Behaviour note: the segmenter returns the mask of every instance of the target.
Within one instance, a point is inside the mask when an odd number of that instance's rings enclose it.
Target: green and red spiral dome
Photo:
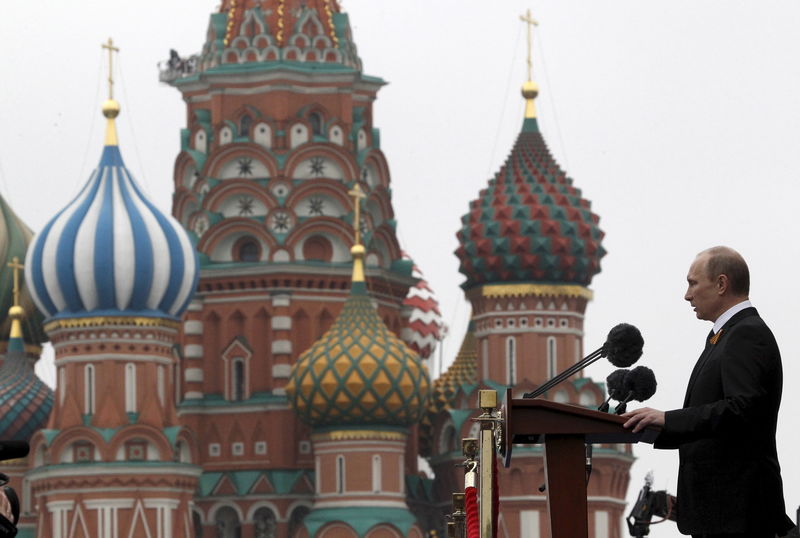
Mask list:
[[[600,270],[600,260],[606,253],[601,244],[604,234],[598,226],[599,217],[591,211],[589,201],[585,199],[553,158],[539,130],[536,118],[526,118],[523,127],[507,160],[489,184],[470,205],[469,212],[462,217],[462,228],[456,233],[460,244],[455,252],[460,261],[460,270],[468,279],[461,286],[466,289],[485,284],[532,282],[587,285]]]

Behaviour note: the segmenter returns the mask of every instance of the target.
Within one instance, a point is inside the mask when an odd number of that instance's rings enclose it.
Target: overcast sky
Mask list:
[[[542,1],[410,0],[402,1],[344,0],[366,72],[390,82],[379,94],[374,116],[391,169],[395,211],[402,245],[415,259],[438,296],[451,333],[443,352],[448,362],[460,343],[470,311],[459,287],[462,280],[454,254],[459,218],[506,157],[521,126],[523,103],[518,90],[525,77],[525,33],[518,16],[530,7],[540,24],[535,37],[534,78],[542,87],[537,105],[545,137],[555,157],[591,202],[605,232],[603,270],[591,283],[596,297],[587,309],[585,349],[599,348],[611,326],[623,320],[639,326],[646,340],[643,362],[656,372],[660,389],[649,405],[664,408],[680,407],[688,377],[711,325],[696,320],[684,299],[686,269],[698,251],[719,243],[739,249],[751,265],[753,301],[775,333],[784,355],[784,393],[778,436],[788,513],[793,517],[800,502],[800,431],[797,418],[800,396],[794,386],[800,375],[797,305],[800,301],[798,224],[800,99],[800,4],[793,1]],[[0,192],[35,232],[77,192],[99,160],[104,124],[98,107],[105,96],[103,43],[110,35],[121,48],[116,96],[121,101],[120,144],[127,165],[162,210],[170,211],[173,165],[186,112],[178,91],[159,84],[156,66],[175,47],[183,56],[200,50],[215,0],[124,1],[118,0],[44,0],[10,4],[0,19],[0,177]],[[638,446],[628,498],[633,501],[647,470],[654,469],[657,488],[676,491],[677,454]],[[679,536],[673,522],[652,527],[654,538]],[[601,381],[614,367],[597,363],[588,374]],[[52,364],[39,368],[52,381]]]

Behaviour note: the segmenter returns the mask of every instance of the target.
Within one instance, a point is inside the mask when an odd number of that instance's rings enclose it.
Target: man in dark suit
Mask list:
[[[627,412],[625,427],[638,431],[649,425],[663,426],[655,448],[678,448],[680,457],[678,485],[678,528],[684,534],[706,538],[772,538],[786,534],[794,525],[785,513],[782,483],[776,448],[775,433],[782,388],[782,370],[780,354],[774,337],[749,300],[749,272],[745,261],[735,250],[725,247],[714,247],[699,254],[689,269],[687,291],[684,298],[692,305],[698,319],[712,321],[714,326],[690,377],[683,408],[665,412],[649,408]]]

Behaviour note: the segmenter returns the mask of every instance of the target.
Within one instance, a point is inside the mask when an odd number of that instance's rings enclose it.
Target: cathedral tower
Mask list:
[[[576,363],[583,357],[583,327],[585,308],[593,296],[588,284],[600,270],[600,260],[605,254],[598,216],[591,211],[590,203],[553,158],[540,131],[535,102],[539,89],[531,75],[530,51],[528,77],[521,90],[526,106],[521,131],[504,164],[470,205],[457,234],[459,245],[456,252],[466,279],[462,286],[472,306],[472,320],[458,356],[451,368],[434,385],[429,410],[422,427],[421,446],[437,473],[437,493],[444,498],[461,479],[452,470],[452,463],[460,457],[460,438],[477,436],[477,429],[464,411],[477,408],[477,388],[482,387],[503,391],[512,386],[517,397]],[[546,495],[536,489],[545,481],[541,446],[515,448],[511,469],[502,469],[500,480],[502,527],[508,538],[526,535],[524,529],[535,529],[533,536],[547,536]],[[628,446],[595,446],[593,474],[588,487],[591,532],[596,536],[618,536],[632,457]],[[595,408],[603,401],[603,387],[578,374],[544,395],[557,401]],[[521,19],[529,24],[529,29],[536,23],[529,14]]]
[[[309,536],[351,538],[403,535],[408,537],[422,538],[422,531],[406,503],[406,447],[409,427],[418,423],[428,397],[428,374],[418,355],[389,330],[377,314],[366,289],[363,264],[364,250],[356,230],[352,252],[354,260],[351,292],[342,311],[329,331],[306,352],[294,366],[287,390],[291,405],[300,418],[311,426],[315,458],[316,487],[313,507],[305,522]]]
[[[349,297],[355,215],[347,193],[357,185],[366,194],[356,227],[363,238],[365,279],[381,320],[396,335],[406,326],[409,312],[403,303],[414,282],[411,260],[404,259],[396,236],[388,164],[380,148],[380,134],[374,123],[373,102],[384,81],[363,73],[346,15],[335,0],[225,0],[211,17],[201,53],[186,58],[175,53],[162,66],[161,79],[180,91],[186,104],[186,124],[181,133],[181,150],[175,162],[173,214],[192,236],[201,259],[199,288],[182,327],[181,421],[196,432],[203,473],[195,517],[200,526],[221,528],[225,537],[268,529],[280,536],[293,536],[315,498],[313,441],[309,427],[298,419],[285,396],[291,370],[300,355],[330,329]],[[408,453],[416,454],[415,434],[410,437]],[[407,472],[416,473],[416,459]]]
[[[38,233],[27,253],[26,276],[36,303],[45,316],[45,329],[54,347],[57,387],[54,405],[48,424],[31,439],[32,469],[26,476],[38,514],[37,537],[112,538],[118,536],[185,536],[192,531],[190,507],[199,476],[191,434],[179,424],[175,404],[177,360],[174,350],[180,319],[195,289],[198,263],[188,236],[175,220],[159,211],[143,193],[124,164],[117,141],[115,122],[121,107],[111,96],[102,106],[107,122],[106,139],[99,165],[77,196]]]

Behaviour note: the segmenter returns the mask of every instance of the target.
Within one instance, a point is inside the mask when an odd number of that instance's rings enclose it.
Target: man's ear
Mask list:
[[[726,274],[721,274],[717,277],[716,284],[718,295],[724,295],[727,291],[729,287],[729,280]]]

